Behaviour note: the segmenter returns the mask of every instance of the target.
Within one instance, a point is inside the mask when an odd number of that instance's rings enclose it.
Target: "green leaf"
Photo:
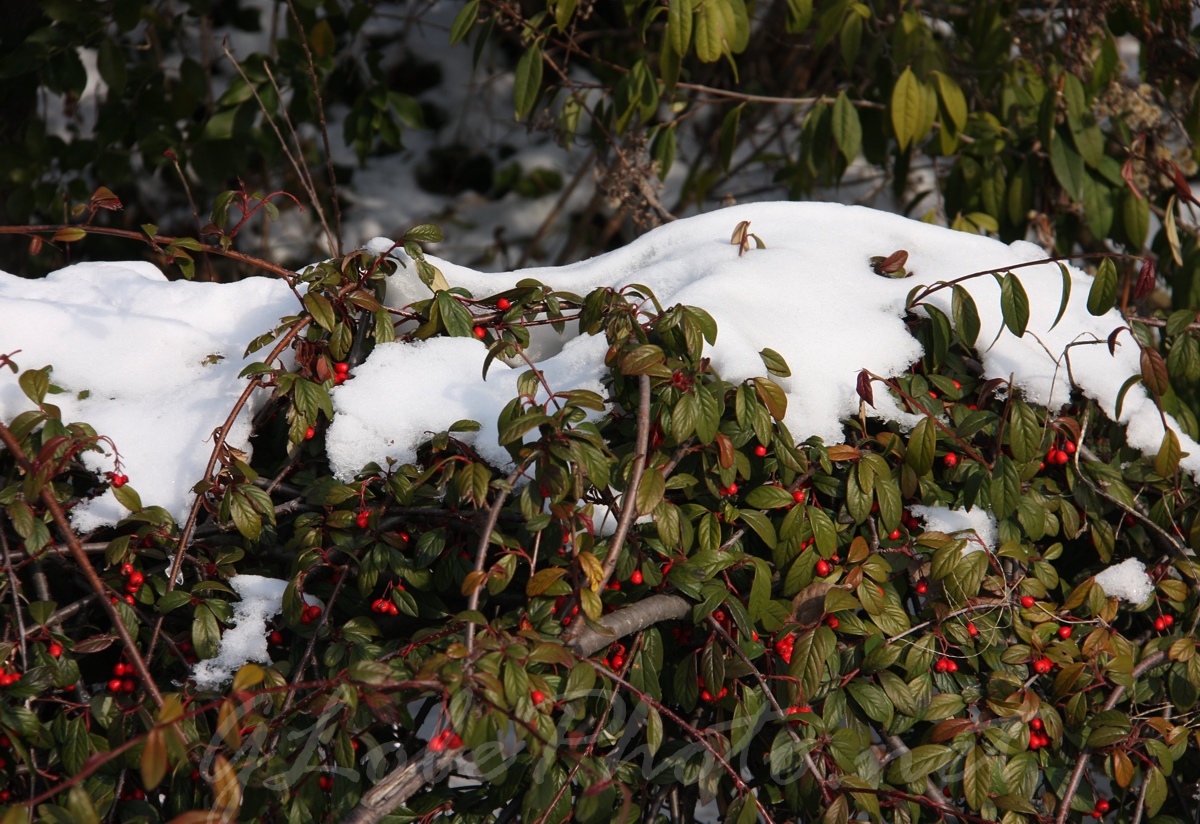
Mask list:
[[[894,760],[888,767],[887,778],[890,783],[901,784],[910,784],[915,783],[944,766],[956,756],[954,750],[942,745],[929,744],[918,746]]]
[[[969,346],[974,346],[978,337],[980,329],[980,321],[977,308],[972,295],[963,287],[957,284],[953,286],[952,299],[952,310],[956,329],[963,342]]]
[[[906,462],[918,476],[922,476],[929,472],[932,468],[936,452],[936,445],[937,431],[936,426],[930,418],[922,418],[910,435],[906,457]]]
[[[691,43],[693,24],[693,0],[670,0],[668,10],[668,20],[667,35],[669,43],[675,54],[682,58],[686,56]]]
[[[723,169],[728,175],[732,161],[733,153],[737,146],[737,136],[743,104],[735,107],[728,112],[722,121],[719,133],[718,150]]]
[[[773,349],[765,348],[759,354],[770,375],[786,378],[791,376],[791,371],[783,357]]]
[[[1086,173],[1084,160],[1078,153],[1069,147],[1056,131],[1052,135],[1050,150],[1050,157],[1052,170],[1059,183],[1072,199],[1076,202],[1082,202],[1084,195],[1085,179]]]
[[[409,229],[404,236],[406,240],[414,240],[420,242],[424,242],[437,243],[443,241],[443,234],[438,226],[431,224],[420,224]]]
[[[1103,315],[1113,308],[1116,300],[1118,288],[1118,275],[1115,266],[1110,258],[1105,258],[1100,265],[1089,292],[1087,303],[1087,308],[1090,314],[1097,316]]]
[[[1018,337],[1022,337],[1026,330],[1029,318],[1029,301],[1026,293],[1019,279],[1009,271],[1004,276],[1001,282],[1001,306],[1005,324],[1010,331]]]
[[[637,375],[648,373],[665,359],[665,355],[661,347],[651,344],[645,344],[625,353],[621,359],[620,366],[622,373],[628,375]]]
[[[464,39],[476,23],[480,4],[479,0],[471,0],[457,14],[451,26],[450,33],[450,44],[453,45]]]
[[[792,506],[795,502],[792,496],[784,489],[774,485],[765,485],[756,488],[746,495],[745,501],[747,505],[756,509],[774,509]]]
[[[964,764],[963,791],[967,802],[971,809],[979,811],[988,799],[994,768],[994,761],[987,756],[983,748],[979,746],[973,746],[967,753]]]
[[[968,117],[968,108],[965,96],[958,84],[951,76],[941,72],[934,72],[933,76],[938,98],[945,115],[949,117],[951,123],[943,125],[951,125],[956,132],[960,132],[966,125]]]
[[[925,90],[910,68],[905,68],[893,88],[890,104],[890,114],[893,127],[901,152],[905,151],[909,145],[921,136],[918,132],[920,125],[924,120],[926,99]]]
[[[31,369],[22,372],[18,379],[19,386],[27,397],[34,403],[40,405],[43,401],[50,385],[47,369]]]
[[[516,67],[514,83],[514,112],[517,119],[523,119],[531,112],[539,94],[543,71],[543,59],[540,41],[531,45],[521,56]]]
[[[663,499],[667,482],[661,472],[656,469],[650,468],[644,473],[637,488],[635,501],[637,511],[641,516],[651,513]]]
[[[1058,265],[1062,278],[1062,286],[1060,304],[1056,318],[1049,328],[1051,330],[1056,327],[1061,320],[1067,308],[1071,293],[1072,285],[1072,278],[1066,265],[1059,261]]]
[[[1042,428],[1032,408],[1021,400],[1016,400],[1012,403],[1008,427],[1009,443],[1013,459],[1019,464],[1029,463],[1039,456],[1042,439]]]
[[[883,689],[876,685],[863,680],[854,680],[847,686],[847,690],[859,706],[868,717],[886,726],[890,725],[894,714],[894,706]]]
[[[844,92],[840,92],[832,108],[832,126],[833,136],[836,143],[847,163],[852,163],[857,157],[861,149],[862,141],[862,128],[860,119],[857,111]]]
[[[769,548],[773,549],[776,545],[777,539],[775,529],[770,520],[756,510],[750,509],[738,509],[739,515],[741,520],[750,526]]]
[[[1142,376],[1136,373],[1126,380],[1121,387],[1117,395],[1114,407],[1114,420],[1120,421],[1125,396],[1133,386],[1142,381]]]
[[[310,292],[304,296],[303,302],[317,324],[327,331],[332,332],[336,324],[336,317],[332,305],[327,298],[317,293]]]
[[[1178,467],[1182,455],[1180,444],[1175,432],[1168,428],[1165,432],[1160,449],[1155,459],[1155,472],[1165,478],[1173,478]]]
[[[219,623],[214,613],[207,604],[201,603],[195,607],[191,633],[193,646],[196,653],[202,659],[212,658],[216,656],[218,650],[221,634]]]
[[[775,420],[781,420],[786,416],[787,402],[787,396],[780,386],[768,378],[759,377],[754,379],[755,390],[759,398]]]
[[[435,297],[441,319],[446,329],[452,337],[474,337],[474,321],[468,310],[448,291],[438,291]]]

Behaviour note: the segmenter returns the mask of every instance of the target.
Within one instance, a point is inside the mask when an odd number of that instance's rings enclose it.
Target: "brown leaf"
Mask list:
[[[861,457],[861,452],[855,447],[845,444],[838,444],[828,448],[827,453],[831,461],[835,462],[846,461],[858,461]]]
[[[1166,393],[1170,387],[1168,372],[1165,362],[1157,350],[1151,347],[1142,347],[1140,362],[1143,381],[1155,396],[1160,397]]]

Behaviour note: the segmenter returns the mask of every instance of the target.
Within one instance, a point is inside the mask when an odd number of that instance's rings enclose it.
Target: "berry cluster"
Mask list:
[[[795,635],[788,634],[777,640],[774,645],[775,652],[784,660],[784,662],[790,664],[795,644]]]
[[[303,610],[300,617],[301,622],[305,624],[311,624],[321,616],[322,612],[322,608],[317,605],[307,605]]]
[[[133,693],[136,688],[136,676],[134,668],[125,662],[117,662],[112,669],[113,677],[107,683],[108,691],[116,693]]]
[[[397,605],[389,598],[379,598],[372,602],[371,607],[371,611],[382,614],[398,615],[399,610]]]
[[[334,381],[335,385],[340,385],[346,381],[349,376],[350,367],[346,362],[336,362],[334,365]]]
[[[950,658],[946,657],[941,657],[935,664],[934,671],[941,673],[952,673],[957,672],[959,668],[957,662]]]
[[[1051,742],[1049,735],[1044,732],[1044,725],[1041,719],[1035,717],[1029,723],[1029,750],[1035,750],[1049,746]]]
[[[10,671],[6,669],[4,670],[0,670],[0,687],[8,687],[20,681],[22,676],[21,673],[15,670]]]
[[[440,752],[450,749],[456,749],[462,746],[461,738],[450,730],[446,729],[437,735],[429,741],[428,748],[434,752]]]
[[[105,474],[114,488],[121,488],[130,481],[127,475],[115,472],[107,472]]]

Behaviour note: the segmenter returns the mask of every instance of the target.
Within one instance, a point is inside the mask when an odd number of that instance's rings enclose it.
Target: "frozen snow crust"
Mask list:
[[[784,356],[794,374],[778,381],[790,396],[785,424],[799,441],[815,435],[832,444],[841,441],[841,421],[859,410],[854,378],[863,367],[885,377],[902,373],[922,352],[902,321],[906,297],[915,286],[1044,258],[1043,250],[1027,242],[1008,245],[861,207],[789,202],[738,206],[667,224],[620,250],[569,266],[489,275],[432,258],[450,284],[485,298],[529,277],[582,296],[595,287],[645,284],[664,306],[682,303],[705,308],[718,323],[719,336],[710,354],[717,373],[734,382],[766,373],[758,352],[768,346]],[[225,419],[246,381],[237,377],[246,343],[298,309],[295,297],[280,280],[263,278],[222,285],[168,280],[147,263],[87,263],[69,267],[38,281],[0,274],[0,348],[25,368],[53,364],[52,380],[67,392],[49,397],[67,420],[87,421],[118,445],[123,471],[145,500],[183,518],[211,450],[211,434]],[[465,417],[483,425],[475,440],[482,457],[503,466],[508,454],[497,446],[496,420],[503,405],[517,394],[516,379],[527,367],[494,362],[484,381],[485,344],[470,338],[440,338],[421,343],[380,345],[344,385],[332,390],[336,414],[326,441],[335,474],[347,480],[367,462],[413,461],[420,442]],[[989,275],[965,281],[981,315],[980,354],[987,377],[1013,378],[1031,402],[1055,407],[1067,401],[1070,389],[1065,365],[1054,362],[1072,341],[1102,340],[1123,321],[1115,311],[1097,319],[1085,310],[1091,277],[1074,268],[1071,301],[1060,324],[1050,331],[1061,298],[1061,276],[1055,264],[1014,270],[1029,296],[1032,311],[1024,339],[1005,332],[986,350],[1002,324],[999,284]],[[544,326],[535,331],[530,353],[554,390],[600,389],[606,343],[601,337],[577,337],[573,323],[561,339]],[[1140,370],[1138,347],[1125,335],[1113,358],[1103,344],[1071,349],[1073,377],[1110,416],[1121,384]],[[1127,394],[1122,413],[1130,444],[1154,454],[1163,438],[1162,425],[1149,397],[1139,385]],[[124,512],[109,492],[73,510],[76,526],[85,530],[118,520]],[[411,264],[389,279],[388,302],[396,308],[430,296]],[[874,274],[869,258],[902,249],[909,253],[907,278],[891,279]],[[7,421],[30,406],[13,379],[0,382],[0,417]],[[742,219],[767,245],[740,256],[729,237]],[[1174,425],[1185,454],[1181,467],[1200,476],[1200,448]],[[246,449],[250,414],[244,410],[230,434],[230,445]],[[876,414],[916,423],[878,392]],[[928,302],[951,314],[948,288],[931,296]],[[113,468],[112,457],[87,456],[99,472]],[[380,254],[392,244],[379,238],[368,246]]]

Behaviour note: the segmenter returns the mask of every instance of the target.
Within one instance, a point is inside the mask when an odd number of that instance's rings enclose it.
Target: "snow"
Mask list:
[[[984,549],[994,550],[997,544],[998,528],[994,516],[982,508],[975,508],[967,510],[953,510],[943,507],[913,506],[908,509],[915,517],[923,521],[927,530],[949,534],[970,533],[965,535],[959,535],[969,541],[962,551],[966,554]]]
[[[770,346],[788,361],[793,376],[776,379],[788,394],[787,426],[798,441],[816,435],[830,444],[842,441],[842,421],[859,411],[854,379],[863,367],[883,376],[900,375],[922,352],[901,319],[909,290],[976,271],[1042,259],[1043,251],[1024,241],[1010,245],[860,207],[833,204],[781,202],[740,205],[662,226],[622,249],[572,265],[490,275],[432,257],[450,283],[484,299],[529,277],[580,296],[597,287],[645,283],[665,306],[683,302],[706,309],[718,323],[719,337],[709,352],[714,370],[730,381],[766,375],[759,351]],[[24,368],[54,364],[53,381],[67,391],[47,399],[61,406],[65,420],[87,420],[120,449],[122,469],[147,504],[161,505],[181,520],[211,452],[211,434],[223,422],[246,383],[238,378],[245,344],[297,309],[296,299],[280,280],[254,278],[227,285],[169,281],[146,263],[88,263],[69,267],[38,281],[0,274],[0,352],[22,351],[14,359]],[[327,436],[328,455],[338,477],[349,480],[366,462],[413,461],[421,440],[465,417],[482,425],[474,440],[483,458],[503,467],[508,455],[495,444],[497,417],[527,365],[492,362],[486,381],[481,374],[487,346],[476,339],[440,339],[378,346],[345,384],[332,390],[336,414]],[[1024,339],[1005,332],[980,357],[987,377],[1013,378],[1029,400],[1055,408],[1068,401],[1070,386],[1061,354],[1072,341],[1101,341],[1122,322],[1115,310],[1097,319],[1085,310],[1090,276],[1072,269],[1072,297],[1060,324],[1049,330],[1060,303],[1061,277],[1056,264],[1015,269],[1029,296],[1032,316]],[[540,326],[528,353],[554,391],[601,388],[605,340],[580,334],[571,322],[564,337]],[[1113,358],[1103,343],[1072,348],[1071,371],[1082,390],[1110,416],[1121,384],[1140,371],[1138,347],[1125,335]],[[1144,388],[1136,385],[1126,396],[1121,421],[1128,423],[1128,442],[1149,453],[1156,452],[1163,435],[1161,420]],[[982,327],[978,345],[985,348],[1002,326],[998,284],[987,275],[962,282],[977,303]],[[117,521],[124,512],[108,492],[72,511],[77,527],[84,530]],[[388,303],[398,307],[429,296],[410,263],[388,279]],[[910,278],[892,279],[873,274],[869,258],[907,249]],[[0,378],[0,419],[8,421],[31,406],[11,376]],[[742,219],[767,245],[740,256],[729,237]],[[903,412],[878,388],[874,414],[912,425],[918,418]],[[1184,469],[1200,476],[1200,447],[1180,432]],[[251,410],[244,411],[230,431],[230,445],[246,450]],[[91,453],[84,458],[98,472],[115,468],[112,457]],[[942,290],[928,300],[950,315],[950,290]],[[369,246],[379,253],[392,244],[377,239]]]
[[[233,605],[233,625],[222,633],[217,656],[197,663],[193,670],[192,679],[199,690],[214,690],[232,679],[238,670],[247,663],[270,664],[272,660],[268,651],[267,622],[282,611],[282,601],[289,581],[254,575],[237,575],[227,581],[242,599]],[[305,601],[309,604],[320,605],[320,601],[314,597],[305,595]]]
[[[1138,605],[1145,603],[1153,594],[1154,584],[1146,573],[1144,564],[1137,559],[1131,558],[1123,562],[1109,567],[1094,577],[1094,581],[1102,587],[1107,595]]]
[[[23,370],[52,364],[51,382],[67,391],[47,396],[46,401],[61,408],[63,421],[85,421],[117,444],[123,470],[146,504],[162,506],[182,521],[192,500],[191,487],[199,480],[212,449],[211,435],[224,421],[246,384],[237,373],[256,357],[241,358],[249,341],[276,325],[281,316],[295,312],[296,300],[283,281],[256,277],[231,284],[168,281],[154,265],[144,262],[79,263],[34,281],[0,273],[0,352],[11,354]],[[113,523],[127,514],[109,491],[72,509],[73,522],[82,532]],[[0,378],[0,420],[9,421],[32,406],[7,369]],[[81,456],[87,466],[101,473],[116,468],[111,450],[104,444],[105,454],[89,451]],[[228,443],[238,449],[248,449],[249,417],[244,413],[229,431]]]

